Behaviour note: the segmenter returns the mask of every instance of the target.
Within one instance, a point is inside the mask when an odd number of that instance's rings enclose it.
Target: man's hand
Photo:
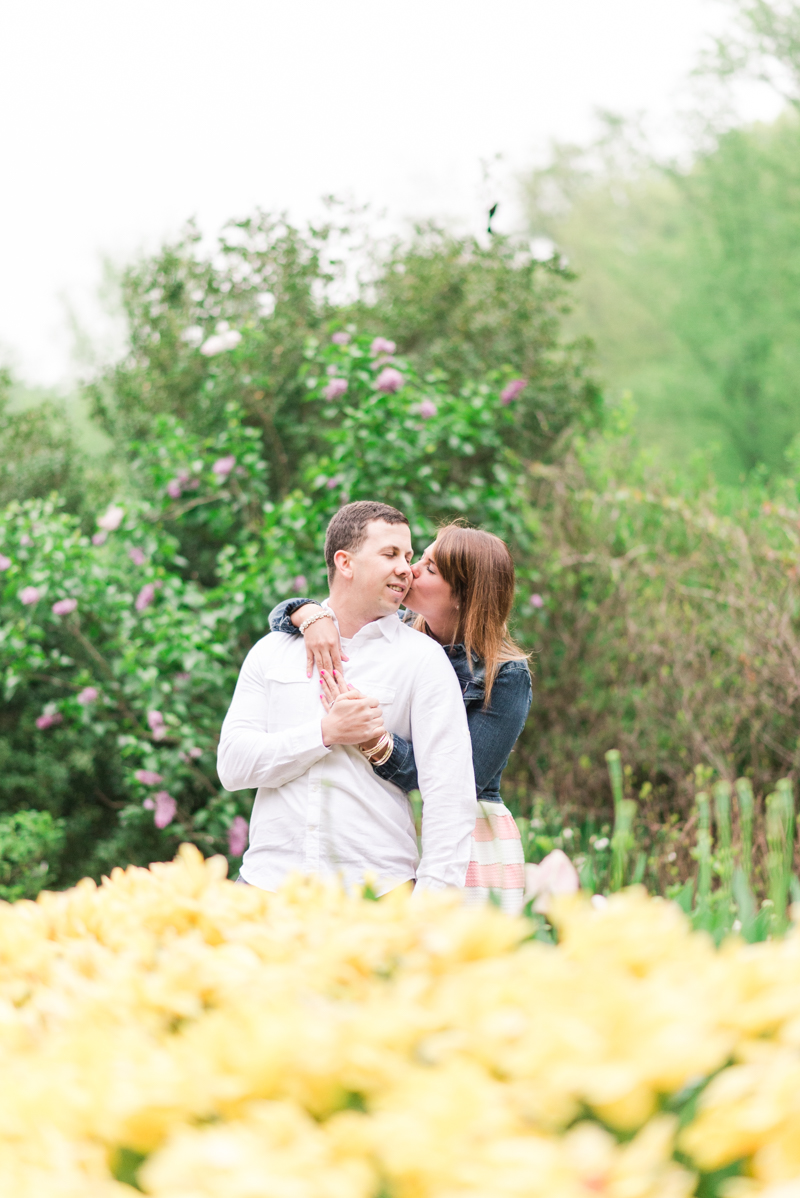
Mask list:
[[[328,617],[316,621],[309,627],[304,635],[307,660],[307,677],[311,677],[314,665],[321,671],[342,673],[342,661],[348,661],[347,656],[342,654],[339,632],[333,620]],[[321,606],[309,603],[296,610],[289,619],[298,629],[306,619],[325,610]]]
[[[358,745],[375,740],[383,734],[384,729],[382,708],[376,699],[365,696],[353,687],[340,695],[329,706],[326,697],[321,696],[326,708],[326,713],[321,722],[323,741],[327,748],[334,744],[345,744]]]

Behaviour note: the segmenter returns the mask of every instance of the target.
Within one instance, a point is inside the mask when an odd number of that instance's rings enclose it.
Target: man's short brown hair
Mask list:
[[[408,525],[408,519],[398,510],[388,505],[373,501],[358,501],[346,505],[339,509],[328,525],[325,542],[325,558],[327,567],[329,584],[332,584],[336,569],[334,559],[336,553],[341,550],[356,552],[364,541],[368,524],[373,521],[382,521],[388,524],[401,524]]]

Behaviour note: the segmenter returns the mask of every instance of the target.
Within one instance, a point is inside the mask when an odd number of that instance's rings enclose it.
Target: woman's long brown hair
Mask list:
[[[444,580],[450,586],[459,608],[459,620],[454,643],[464,643],[470,668],[473,654],[485,661],[485,706],[489,705],[492,689],[500,664],[508,660],[525,660],[527,656],[514,642],[509,633],[507,623],[512,608],[515,586],[515,568],[509,549],[500,538],[486,531],[451,524],[440,529],[432,550],[436,567]],[[421,631],[429,631],[423,618],[418,616],[413,625]]]

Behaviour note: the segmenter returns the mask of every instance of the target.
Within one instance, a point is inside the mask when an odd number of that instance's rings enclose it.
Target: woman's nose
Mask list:
[[[419,562],[415,564],[411,564],[410,568],[414,579],[418,578],[420,574],[420,567]]]

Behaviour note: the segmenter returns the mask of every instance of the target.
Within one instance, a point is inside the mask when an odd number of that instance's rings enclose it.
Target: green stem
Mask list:
[[[605,757],[610,777],[611,786],[615,809],[617,811],[621,802],[623,801],[623,776],[620,751],[616,749],[611,749],[606,752]]]
[[[732,896],[733,865],[731,819],[731,785],[726,781],[718,781],[713,788],[717,839],[720,865],[721,893],[725,895],[730,903]]]
[[[741,867],[749,889],[752,885],[752,856],[753,834],[754,803],[752,786],[748,778],[738,778],[735,785],[739,809],[740,834],[741,844]]]

